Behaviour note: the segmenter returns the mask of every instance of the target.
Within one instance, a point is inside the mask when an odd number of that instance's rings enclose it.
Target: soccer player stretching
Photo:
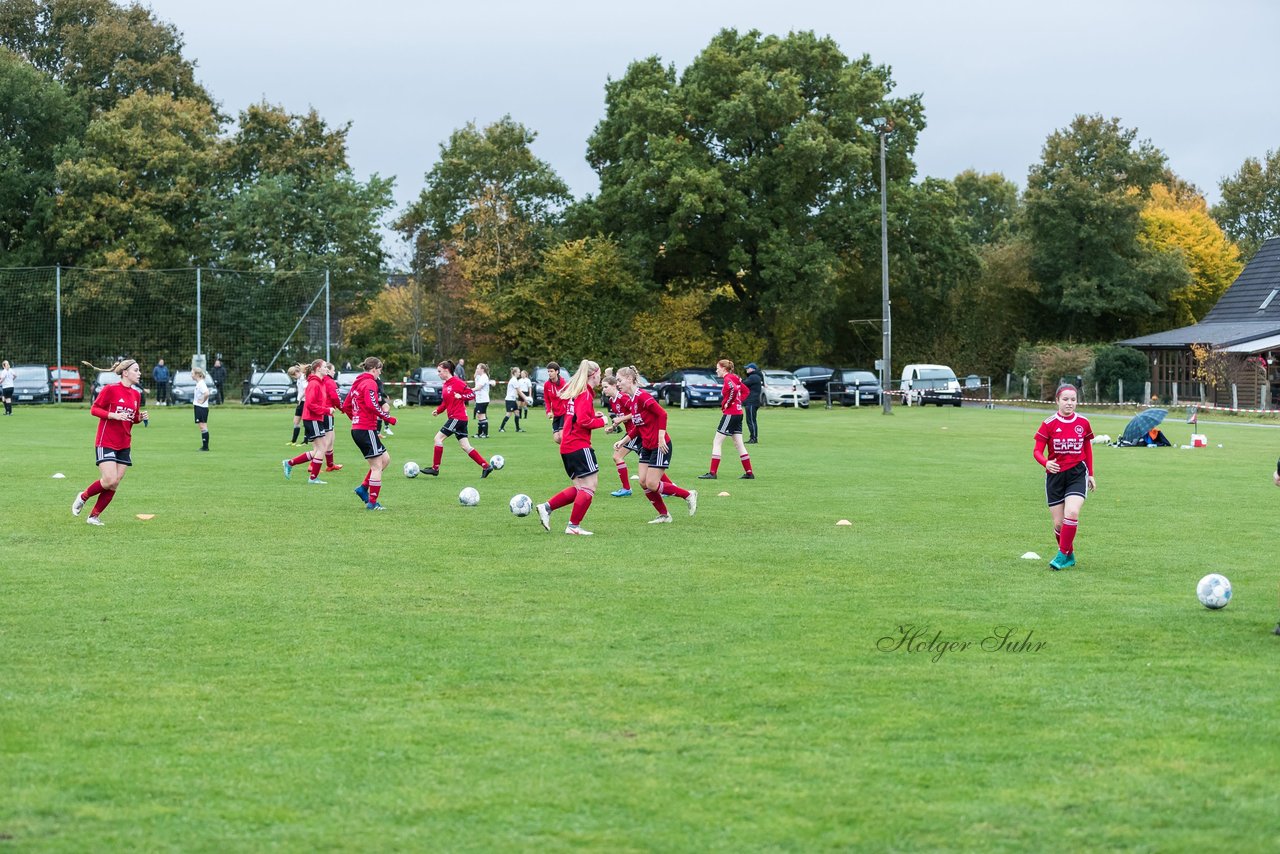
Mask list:
[[[468,437],[468,422],[466,401],[475,399],[475,391],[463,380],[453,375],[454,362],[447,360],[437,364],[438,375],[443,382],[441,403],[432,414],[437,415],[447,410],[447,420],[434,437],[433,464],[431,468],[421,470],[423,474],[438,476],[443,454],[443,446],[446,436],[456,436],[463,451],[482,468],[481,478],[486,478],[493,470],[483,456],[471,446]]]
[[[593,361],[583,360],[571,381],[556,393],[565,404],[560,443],[562,462],[572,485],[554,496],[547,502],[536,505],[543,528],[550,532],[550,513],[561,507],[572,505],[570,520],[565,530],[565,534],[589,536],[593,533],[580,527],[593,498],[598,479],[598,465],[591,444],[591,431],[605,426],[610,422],[594,411],[595,389],[600,380],[600,366]]]
[[[1059,553],[1049,563],[1051,570],[1059,570],[1076,565],[1073,547],[1079,524],[1079,516],[1088,491],[1096,489],[1091,441],[1094,437],[1089,422],[1083,416],[1076,414],[1077,392],[1074,386],[1063,384],[1055,393],[1057,412],[1041,424],[1035,435],[1033,458],[1046,469],[1046,493]]]
[[[733,373],[734,363],[727,359],[720,359],[715,368],[717,376],[723,379],[721,402],[722,416],[714,439],[709,471],[698,478],[703,479],[716,479],[721,459],[721,450],[724,438],[731,435],[738,451],[744,472],[740,479],[755,479],[750,459],[742,438],[743,401],[748,390],[740,378]]]
[[[99,517],[113,499],[120,482],[131,463],[130,451],[132,425],[148,418],[147,412],[141,409],[141,393],[136,387],[141,377],[141,368],[135,360],[129,359],[118,362],[109,370],[121,376],[121,382],[104,386],[91,406],[91,414],[100,420],[95,439],[95,452],[100,477],[74,499],[71,508],[72,515],[79,516],[88,499],[98,496],[87,520],[88,524],[99,526],[104,524]],[[85,361],[85,365],[96,371],[102,370]]]
[[[626,456],[630,451],[640,455],[641,448],[639,435],[628,429],[628,436],[614,444],[613,458],[621,483],[621,488],[610,493],[614,497],[628,497],[632,495]],[[602,390],[612,415],[611,423],[631,422],[632,418],[632,398],[620,391],[618,377],[607,376],[602,379]]]
[[[382,472],[390,462],[390,455],[382,444],[378,432],[379,422],[384,421],[393,426],[397,420],[379,405],[377,380],[382,370],[382,361],[376,357],[368,357],[361,364],[363,371],[354,381],[343,405],[343,410],[352,420],[351,432],[353,440],[369,463],[369,471],[361,485],[354,490],[368,510],[381,511],[385,509],[378,500],[382,481]]]
[[[672,458],[672,443],[666,431],[667,412],[648,392],[639,389],[639,374],[634,366],[619,368],[617,376],[620,390],[632,398],[632,418],[627,431],[629,436],[615,443],[615,449],[620,448],[635,437],[640,439],[639,468],[640,482],[648,499],[659,515],[648,524],[670,523],[672,519],[663,499],[664,494],[685,499],[691,516],[696,513],[698,494],[696,490],[686,490],[673,483],[666,474]]]

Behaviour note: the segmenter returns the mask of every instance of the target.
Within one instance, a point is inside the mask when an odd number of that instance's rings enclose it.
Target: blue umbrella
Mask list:
[[[1139,413],[1127,424],[1120,441],[1124,444],[1137,444],[1143,436],[1162,422],[1167,414],[1167,410],[1152,408]]]

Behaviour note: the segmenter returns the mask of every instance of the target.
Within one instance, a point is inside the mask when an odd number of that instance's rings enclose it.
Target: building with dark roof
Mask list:
[[[1244,408],[1270,408],[1273,401],[1280,402],[1280,276],[1280,240],[1280,236],[1268,238],[1221,298],[1198,324],[1117,342],[1147,352],[1152,364],[1152,393],[1165,401],[1170,401],[1176,396],[1185,401],[1201,400],[1223,406],[1233,406],[1233,384],[1235,388],[1234,405]],[[1207,346],[1226,355],[1225,370],[1216,385],[1205,385],[1196,378],[1196,360],[1191,349],[1192,345]]]

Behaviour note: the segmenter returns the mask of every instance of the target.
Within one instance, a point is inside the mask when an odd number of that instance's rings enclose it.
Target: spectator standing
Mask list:
[[[761,405],[763,396],[763,380],[757,363],[751,362],[746,365],[746,373],[742,381],[746,389],[743,403],[749,435],[745,444],[753,444],[758,443],[758,411]]]
[[[220,405],[224,403],[224,386],[227,375],[227,369],[222,363],[220,358],[216,358],[210,372],[210,378],[213,382],[216,390],[216,403]]]
[[[156,387],[156,400],[159,405],[168,405],[168,391],[170,379],[170,372],[163,359],[158,359],[152,373],[154,383]]]

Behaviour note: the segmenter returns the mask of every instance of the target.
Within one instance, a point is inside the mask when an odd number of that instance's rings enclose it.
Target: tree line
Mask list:
[[[888,234],[896,361],[945,361],[967,372],[999,373],[1012,367],[1020,344],[1048,341],[1102,342],[1193,322],[1209,309],[1280,220],[1280,152],[1249,160],[1220,183],[1222,202],[1210,210],[1201,191],[1178,176],[1162,151],[1114,118],[1080,114],[1050,133],[1022,188],[1003,175],[968,171],[950,179],[918,176],[913,155],[927,120],[923,94],[898,94],[890,69],[809,31],[779,36],[723,29],[682,71],[654,56],[633,61],[621,77],[604,84],[604,113],[586,143],[586,158],[599,177],[599,192],[575,199],[552,167],[532,154],[536,133],[511,117],[460,127],[441,145],[417,199],[392,221],[413,252],[409,268],[389,277],[377,226],[392,208],[391,178],[356,179],[347,161],[347,126],[332,127],[313,111],[296,116],[264,101],[228,117],[198,82],[179,33],[140,5],[121,7],[106,0],[0,0],[0,265],[136,268],[331,269],[345,345],[386,358],[397,370],[459,353],[494,362],[592,357],[656,371],[721,355],[779,365],[816,361],[866,366],[880,351],[880,314],[879,137],[875,123],[886,120]]]

